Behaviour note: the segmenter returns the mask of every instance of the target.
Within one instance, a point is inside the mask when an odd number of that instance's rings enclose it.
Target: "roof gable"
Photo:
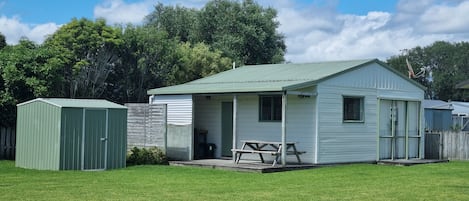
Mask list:
[[[296,64],[272,64],[245,66],[223,72],[204,78],[183,84],[167,87],[152,89],[147,92],[149,94],[190,94],[215,93],[230,93],[253,92],[263,92],[280,91],[313,85],[323,80],[371,63],[377,63],[386,68],[390,68],[380,62],[376,59],[368,59],[366,60],[358,60],[342,61]]]

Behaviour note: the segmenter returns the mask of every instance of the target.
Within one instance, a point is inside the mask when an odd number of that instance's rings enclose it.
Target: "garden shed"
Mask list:
[[[17,124],[16,167],[49,170],[99,170],[121,168],[126,166],[127,116],[127,108],[121,105],[104,100],[80,99],[38,98],[17,105]]]
[[[272,64],[244,66],[183,84],[149,90],[150,104],[167,104],[167,153],[169,157],[185,160],[195,159],[194,130],[207,130],[206,142],[216,145],[215,158],[231,157],[234,161],[236,155],[234,150],[242,148],[243,142],[255,140],[280,142],[282,147],[287,147],[287,142],[295,143],[299,151],[306,152],[301,155],[301,160],[306,163],[318,164],[360,162],[372,162],[384,160],[424,158],[424,122],[422,102],[424,98],[424,87],[376,59],[336,61],[296,64]],[[298,161],[294,155],[287,155],[286,149],[282,149],[281,158],[282,165]],[[260,157],[252,154],[252,160]]]
[[[451,129],[453,122],[452,118],[452,114],[453,106],[449,103],[444,101],[438,100],[424,100],[423,103],[425,119],[425,130],[430,132],[435,131],[447,131]]]

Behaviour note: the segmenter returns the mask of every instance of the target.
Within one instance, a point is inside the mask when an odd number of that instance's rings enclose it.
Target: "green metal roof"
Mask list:
[[[151,95],[156,94],[163,95],[168,94],[193,94],[216,93],[231,93],[254,92],[268,92],[290,90],[314,85],[318,82],[370,63],[377,63],[396,72],[395,70],[376,59],[368,59],[366,60],[356,60],[312,63],[298,64],[272,64],[245,66],[223,72],[207,77],[190,82],[184,84],[148,90],[147,94]]]
[[[96,99],[75,99],[55,98],[38,98],[22,103],[18,104],[18,107],[19,106],[27,104],[38,101],[44,102],[58,107],[75,108],[109,108],[126,109],[126,107],[106,100]]]

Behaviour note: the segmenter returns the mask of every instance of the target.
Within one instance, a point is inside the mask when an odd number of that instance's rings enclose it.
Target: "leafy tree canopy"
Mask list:
[[[59,96],[70,97],[81,97],[96,98],[100,97],[108,84],[106,79],[114,70],[115,65],[119,62],[117,51],[123,43],[121,35],[117,28],[107,26],[104,20],[100,19],[93,21],[83,18],[81,19],[75,19],[60,28],[44,42],[44,46],[53,50],[59,54],[54,56],[55,59],[52,64],[52,68],[61,68],[63,73],[59,76],[65,82]]]
[[[0,113],[1,125],[14,125],[16,109],[16,104],[41,96],[45,96],[49,95],[51,87],[50,78],[48,74],[49,70],[43,63],[51,57],[47,49],[42,48],[33,42],[25,38],[19,40],[19,44],[11,46],[7,46],[0,50]]]
[[[147,25],[167,32],[169,36],[178,38],[181,42],[190,42],[191,44],[204,43],[208,45],[211,49],[221,51],[222,56],[230,58],[235,61],[238,65],[251,64],[280,63],[284,61],[284,55],[286,48],[283,35],[277,32],[279,24],[276,20],[277,13],[275,9],[271,8],[264,8],[258,4],[251,0],[238,1],[230,0],[211,0],[200,10],[190,9],[178,6],[165,6],[158,4],[153,12],[147,16]]]

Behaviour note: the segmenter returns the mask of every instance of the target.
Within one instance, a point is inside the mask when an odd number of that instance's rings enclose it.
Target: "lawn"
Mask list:
[[[459,162],[419,165],[407,167],[364,164],[344,165],[297,171],[264,174],[235,172],[220,170],[198,168],[163,166],[136,166],[118,170],[93,172],[73,171],[43,171],[15,168],[13,161],[0,161],[0,200],[469,200],[469,162]]]

